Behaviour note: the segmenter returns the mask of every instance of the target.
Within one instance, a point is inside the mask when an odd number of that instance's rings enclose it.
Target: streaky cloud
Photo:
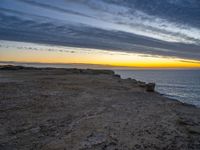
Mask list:
[[[163,1],[157,0],[109,0],[79,0],[75,1],[71,0],[42,0],[3,0],[0,4],[0,40],[5,40],[31,42],[47,44],[68,46],[84,48],[90,48],[140,53],[145,54],[165,56],[176,57],[189,59],[200,60],[200,2],[196,0],[178,0],[174,1],[170,0]]]

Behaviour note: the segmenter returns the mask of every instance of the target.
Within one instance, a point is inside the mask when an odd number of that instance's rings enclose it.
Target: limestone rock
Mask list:
[[[146,91],[149,92],[154,92],[155,90],[155,83],[149,83],[147,84],[146,85]]]

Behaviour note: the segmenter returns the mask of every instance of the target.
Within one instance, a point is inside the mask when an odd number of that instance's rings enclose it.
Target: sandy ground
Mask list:
[[[138,149],[141,150],[145,149],[150,150],[189,150],[191,149],[200,150],[200,109],[166,98],[155,92],[146,92],[144,88],[140,87],[135,80],[123,80],[109,72],[108,73],[91,71],[59,69],[21,69],[17,70],[0,70],[0,150],[35,150],[39,149],[46,150],[134,150]]]

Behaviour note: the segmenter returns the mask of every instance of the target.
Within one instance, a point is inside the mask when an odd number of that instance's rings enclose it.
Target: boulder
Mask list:
[[[141,81],[137,81],[137,83],[140,87],[145,88],[146,87],[146,83]]]
[[[121,76],[117,74],[112,75],[117,78],[121,78]]]
[[[146,85],[146,91],[149,92],[154,92],[155,90],[155,83],[149,83],[147,84]]]

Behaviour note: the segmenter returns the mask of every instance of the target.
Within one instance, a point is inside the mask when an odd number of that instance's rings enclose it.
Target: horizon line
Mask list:
[[[121,66],[117,66],[106,64],[102,64],[78,63],[64,63],[56,62],[58,63],[42,62],[27,62],[9,61],[0,61],[0,65],[3,64],[8,65],[71,65],[72,68],[82,68],[89,69],[91,67],[93,69],[109,69],[126,70],[200,70],[200,67],[139,67]],[[62,68],[60,67],[57,66],[57,68]],[[70,66],[69,67],[65,66],[65,67],[69,68]],[[56,68],[56,66],[53,67],[55,67]]]

